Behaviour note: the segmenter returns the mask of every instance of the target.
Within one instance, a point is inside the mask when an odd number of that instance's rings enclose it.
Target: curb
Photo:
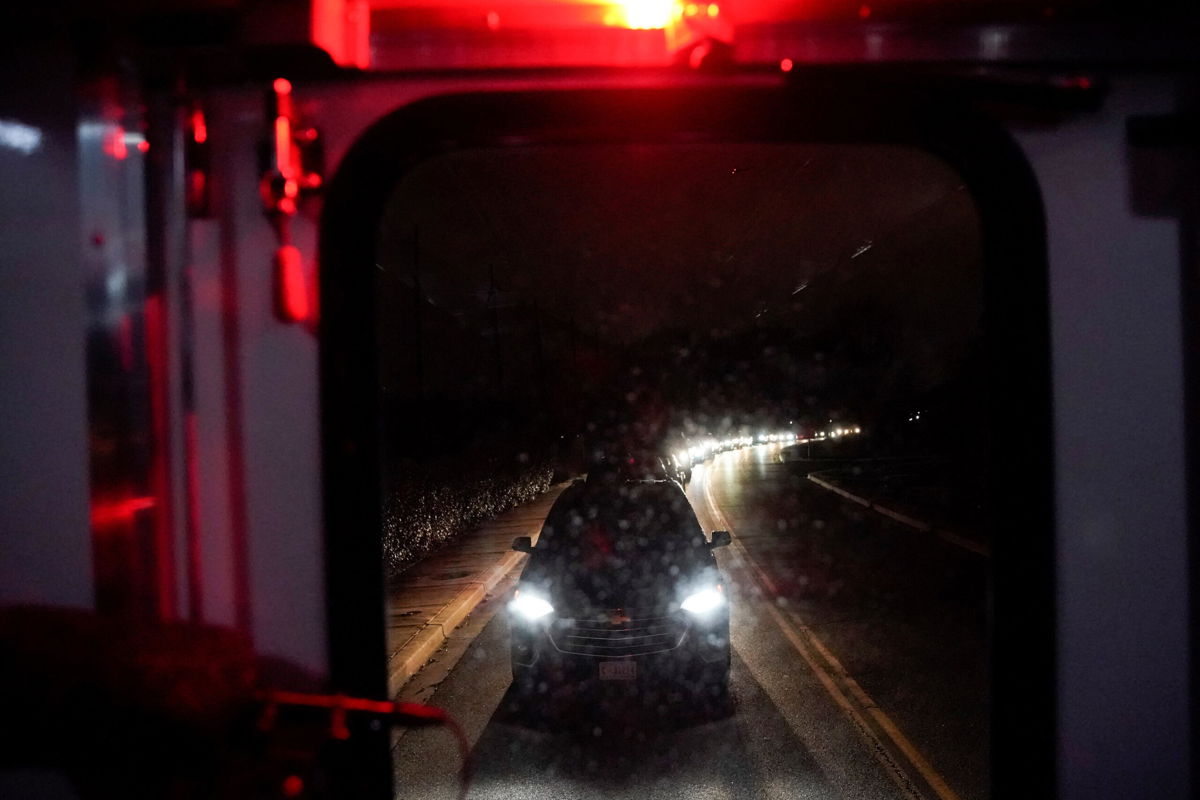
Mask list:
[[[474,581],[462,590],[420,629],[400,648],[389,667],[391,685],[400,686],[423,668],[430,658],[445,642],[451,632],[461,624],[487,594],[519,564],[526,554],[513,551],[504,555],[496,564],[484,572],[481,580]]]
[[[933,528],[930,524],[906,515],[849,492],[809,473],[808,480],[846,499],[875,511],[898,522],[922,532],[933,532],[945,541],[985,558],[991,558],[990,547],[949,531]]]
[[[448,639],[450,635],[497,585],[502,581],[527,558],[527,554],[508,550],[494,564],[478,574],[476,579],[469,582],[444,606],[391,655],[388,662],[389,687],[401,687],[422,669]],[[552,486],[540,499],[548,499],[552,506],[557,496],[573,482],[568,480]],[[528,533],[536,543],[541,528],[540,524]]]

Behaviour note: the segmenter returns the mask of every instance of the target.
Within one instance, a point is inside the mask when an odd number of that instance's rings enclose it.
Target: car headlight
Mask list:
[[[529,621],[537,620],[553,612],[553,606],[546,600],[533,594],[523,593],[518,589],[508,607],[511,612]]]
[[[708,614],[724,605],[726,601],[721,586],[707,588],[694,593],[685,598],[681,604],[681,608],[690,613],[698,615]]]

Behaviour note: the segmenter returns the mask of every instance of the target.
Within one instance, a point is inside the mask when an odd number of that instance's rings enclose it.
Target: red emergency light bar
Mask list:
[[[386,32],[392,26],[551,29],[603,26],[665,29],[678,14],[678,9],[695,5],[707,14],[707,3],[686,0],[370,0],[372,33]],[[1074,19],[1094,20],[1118,17],[1113,3],[1100,0],[874,0],[727,0],[719,3],[719,11],[742,24],[763,24],[813,21],[882,19],[890,21],[979,24]]]
[[[1060,57],[1079,57],[1116,50],[1131,58],[1148,51],[1163,59],[1163,48],[1138,51],[1121,38],[1129,24],[1143,25],[1155,15],[1171,17],[1166,9],[1136,16],[1106,0],[719,0],[713,3],[684,0],[370,0],[371,68],[383,70],[573,66],[654,66],[703,63],[693,50],[719,43],[720,62],[776,66],[787,57],[796,64],[919,61],[1026,62],[1044,59],[1050,52]],[[1049,23],[1108,23],[1099,36],[1057,38]],[[1190,57],[1186,35],[1165,50]]]
[[[733,40],[733,21],[723,2],[695,2],[688,0],[567,0],[532,2],[457,2],[453,0],[384,0],[372,4],[371,37],[375,69],[411,69],[450,67],[488,68],[512,66],[661,66],[676,62],[689,63],[694,47],[713,40],[727,45]]]
[[[633,30],[667,30],[679,25],[697,22],[708,24],[726,20],[730,16],[724,3],[713,0],[547,0],[540,2],[461,2],[449,0],[379,0],[372,4],[372,32],[384,34],[403,30],[457,28],[487,30],[494,33],[506,30],[536,31],[611,28]]]

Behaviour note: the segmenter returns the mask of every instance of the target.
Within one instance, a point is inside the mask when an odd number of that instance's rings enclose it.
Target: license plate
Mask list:
[[[636,662],[632,661],[613,661],[609,662],[600,662],[599,667],[599,676],[601,680],[625,680],[627,681],[636,679]]]

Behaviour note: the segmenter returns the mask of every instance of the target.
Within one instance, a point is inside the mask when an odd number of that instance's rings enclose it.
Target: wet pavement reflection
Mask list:
[[[510,686],[475,747],[472,797],[632,797],[637,796],[719,798],[768,796],[767,782],[807,797],[809,790],[828,789],[818,768],[768,698],[744,676],[745,666],[735,659],[734,671],[742,675],[737,699],[727,703],[697,701],[687,695],[614,690],[582,697],[560,697],[546,704],[524,698]],[[765,747],[786,755],[787,768],[763,774],[759,751]],[[753,709],[753,727],[748,729],[747,708]]]

